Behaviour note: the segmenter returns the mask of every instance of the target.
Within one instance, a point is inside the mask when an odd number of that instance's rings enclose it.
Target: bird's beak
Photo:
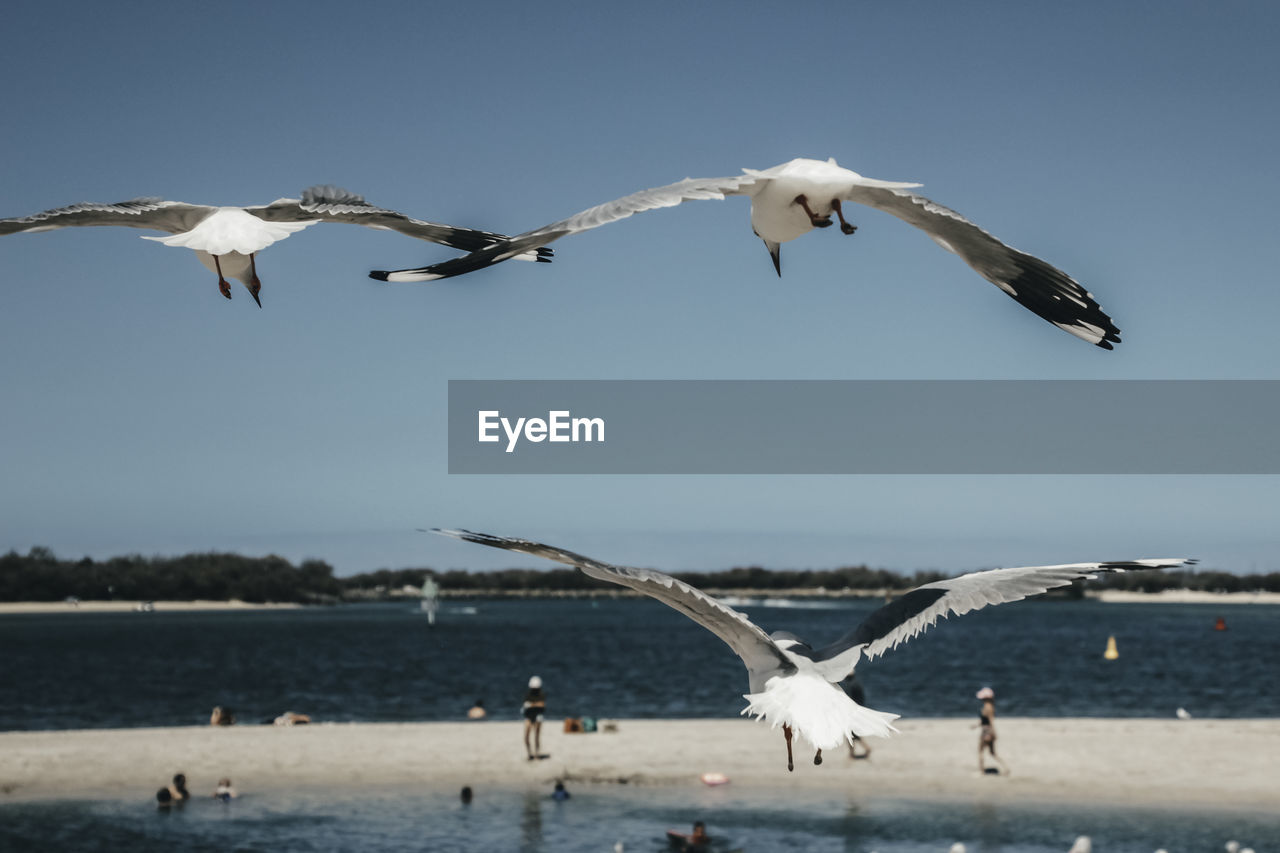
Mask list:
[[[780,260],[780,243],[767,240],[765,240],[765,245],[768,250],[778,276],[781,277]]]

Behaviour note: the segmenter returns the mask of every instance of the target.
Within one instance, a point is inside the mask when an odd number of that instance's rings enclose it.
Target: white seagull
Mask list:
[[[745,195],[751,198],[751,223],[754,233],[763,240],[780,277],[780,245],[817,228],[830,227],[832,213],[839,219],[841,232],[850,236],[857,228],[846,220],[841,202],[850,201],[878,208],[923,230],[941,247],[957,255],[981,275],[1024,306],[1057,327],[1106,350],[1120,341],[1120,331],[1087,291],[1065,273],[1039,259],[1008,246],[956,212],[908,190],[921,184],[870,179],[837,165],[834,157],[826,162],[801,158],[761,171],[744,169],[744,175],[726,178],[688,179],[666,186],[644,190],[592,208],[463,257],[416,269],[370,272],[372,278],[392,282],[427,281],[459,275],[506,260],[564,237],[656,208],[671,207],[690,200],[721,199],[728,195]]]
[[[191,248],[204,265],[217,274],[220,292],[230,300],[231,292],[226,275],[241,279],[259,306],[261,283],[256,272],[255,255],[272,244],[318,222],[340,222],[388,230],[470,252],[508,240],[505,235],[413,219],[401,213],[371,205],[361,196],[327,184],[304,189],[301,199],[279,199],[265,206],[247,207],[199,205],[153,198],[140,198],[114,204],[85,202],[17,218],[0,219],[0,235],[51,230],[71,226],[124,226],[168,232],[170,237],[143,237],[170,246]],[[549,251],[538,247],[515,255],[522,260],[549,261]]]
[[[1103,573],[1176,567],[1197,562],[1185,559],[1150,559],[987,570],[926,584],[905,594],[870,614],[860,625],[829,645],[815,649],[791,633],[780,631],[768,634],[743,614],[682,581],[660,571],[612,565],[548,545],[463,530],[434,529],[438,533],[471,542],[538,556],[579,568],[585,575],[635,589],[681,612],[719,637],[740,657],[747,668],[750,692],[743,697],[750,703],[742,712],[769,720],[774,728],[782,726],[787,746],[788,770],[793,769],[792,733],[806,739],[817,751],[813,762],[820,765],[822,751],[851,741],[851,736],[887,736],[896,730],[891,724],[899,715],[867,709],[854,702],[837,684],[850,676],[861,657],[871,660],[928,629],[941,617],[969,612],[991,605],[1015,601]]]

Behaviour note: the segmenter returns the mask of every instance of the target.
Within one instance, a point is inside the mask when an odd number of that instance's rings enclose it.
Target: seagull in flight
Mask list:
[[[978,273],[1027,308],[1054,325],[1098,347],[1111,350],[1120,340],[1120,330],[1085,289],[1063,272],[1041,260],[1010,247],[954,211],[910,191],[921,184],[875,180],[838,166],[833,158],[825,162],[801,158],[764,170],[743,169],[744,175],[725,178],[687,179],[670,185],[645,190],[591,208],[570,217],[489,246],[462,257],[416,269],[369,272],[373,279],[394,282],[430,281],[464,274],[508,259],[571,234],[588,230],[652,209],[675,206],[685,201],[723,198],[728,195],[745,195],[751,198],[751,223],[754,233],[763,241],[780,277],[780,245],[817,228],[830,227],[834,213],[843,234],[852,235],[857,227],[846,220],[842,202],[854,202],[879,209],[923,230],[941,247],[959,256]]]
[[[319,222],[340,222],[387,230],[471,252],[509,240],[505,235],[413,219],[401,213],[371,205],[361,196],[327,184],[304,189],[301,199],[279,199],[265,206],[247,207],[198,205],[155,198],[142,198],[111,204],[85,202],[17,218],[0,219],[0,235],[51,230],[71,226],[123,226],[164,231],[173,236],[144,238],[171,246],[193,249],[202,263],[218,275],[218,289],[229,300],[231,291],[226,275],[240,279],[260,307],[261,282],[256,271],[255,255],[276,242]],[[540,246],[514,255],[521,260],[549,262],[551,253]]]
[[[1151,559],[998,569],[976,572],[920,586],[871,613],[862,623],[829,645],[815,648],[787,631],[768,634],[745,615],[688,584],[660,571],[611,565],[569,551],[531,541],[460,530],[433,529],[437,533],[475,543],[537,556],[575,567],[590,577],[629,587],[674,608],[719,637],[740,657],[747,669],[750,693],[743,694],[749,705],[741,712],[769,720],[774,728],[781,726],[786,741],[788,771],[793,769],[792,736],[804,738],[816,749],[814,764],[822,763],[822,752],[852,741],[850,736],[887,736],[896,731],[891,722],[899,716],[859,706],[838,686],[864,657],[869,661],[923,632],[940,618],[1018,600],[1100,574],[1191,565],[1195,559]]]

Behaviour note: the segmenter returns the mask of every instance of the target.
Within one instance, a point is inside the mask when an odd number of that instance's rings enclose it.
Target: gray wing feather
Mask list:
[[[331,185],[318,185],[304,190],[301,199],[280,199],[266,206],[247,208],[247,212],[267,221],[315,221],[338,222],[394,231],[412,237],[472,252],[508,239],[507,235],[414,219],[399,212],[374,206],[357,194]]]
[[[417,269],[392,271],[374,271],[370,276],[382,280],[434,280],[468,273],[500,262],[532,249],[545,246],[562,237],[588,230],[650,210],[675,206],[685,201],[719,199],[727,195],[746,194],[767,175],[758,173],[724,178],[686,179],[669,185],[644,190],[587,209],[567,218],[516,236],[504,242],[463,257]]]
[[[189,231],[217,208],[147,197],[116,203],[100,203],[86,202],[49,210],[27,216],[0,220],[0,235],[49,230],[65,227],[88,226],[119,226],[158,230],[174,234]]]
[[[739,612],[678,579],[659,571],[611,565],[568,551],[528,540],[502,537],[462,530],[435,529],[434,532],[475,543],[533,555],[575,567],[591,577],[625,586],[655,599],[680,612],[710,631],[727,644],[743,661],[750,670],[757,671],[782,668],[789,671],[795,669],[764,631]]]
[[[879,209],[923,230],[942,247],[956,254],[977,272],[1034,313],[1074,335],[1105,349],[1120,341],[1120,331],[1087,290],[1063,272],[1039,259],[1010,247],[956,212],[908,190],[854,184],[844,195],[845,199]]]
[[[1051,566],[1006,568],[982,571],[924,585],[875,611],[854,630],[830,646],[815,652],[815,661],[831,660],[851,652],[855,662],[858,648],[869,660],[916,636],[950,614],[959,615],[988,606],[1015,601],[1043,593],[1050,589],[1065,586],[1078,579],[1094,579],[1098,574],[1150,569],[1160,569],[1195,564],[1195,560],[1177,558],[1068,564]]]

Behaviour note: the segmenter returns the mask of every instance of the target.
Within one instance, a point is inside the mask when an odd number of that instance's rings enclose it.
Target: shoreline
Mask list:
[[[68,601],[45,602],[0,602],[0,616],[29,614],[139,612],[140,601],[133,600]],[[207,600],[188,601],[157,601],[149,602],[154,608],[151,612],[184,612],[230,610],[267,610],[298,609],[308,605],[292,603],[253,603],[236,600],[221,601]]]
[[[1092,591],[1086,590],[1085,598],[1107,603],[1162,603],[1185,604],[1226,604],[1230,605],[1251,604],[1280,604],[1280,592],[1215,592],[1181,589],[1171,589],[1153,593],[1149,593],[1118,590],[1102,590]]]
[[[1084,599],[1104,603],[1255,605],[1280,605],[1280,592],[1211,592],[1195,590],[1177,589],[1150,593],[1116,590],[1086,590]],[[186,612],[240,610],[282,610],[373,603],[416,603],[420,598],[406,596],[343,602],[334,604],[252,603],[237,600],[153,601],[154,612]],[[103,601],[0,602],[0,617],[7,615],[137,612],[141,602],[133,600]],[[862,598],[887,600],[885,591],[750,590],[740,591],[711,590],[711,594],[732,606],[748,606],[772,599],[796,600]],[[634,592],[607,590],[597,595],[552,591],[526,591],[522,593],[478,591],[443,591],[441,600],[453,602],[492,599],[509,600],[532,600],[548,598],[644,597]],[[751,600],[744,605],[742,599]]]
[[[795,772],[786,772],[783,736],[764,724],[743,719],[621,720],[616,733],[566,734],[556,720],[543,725],[541,761],[525,759],[520,722],[350,723],[281,727],[260,725],[0,733],[0,803],[68,799],[147,799],[176,772],[186,773],[193,793],[201,797],[222,776],[230,776],[242,793],[287,789],[329,791],[404,789],[455,793],[463,784],[491,790],[541,790],[560,780],[577,785],[625,785],[701,789],[700,774],[713,771],[729,776],[728,792],[810,795],[819,791],[862,798],[1013,804],[1058,804],[1214,810],[1267,809],[1280,799],[1280,775],[1273,772],[1271,757],[1280,753],[1280,720],[1045,718],[998,719],[999,751],[1012,767],[1012,775],[980,776],[976,764],[977,735],[969,718],[900,720],[898,736],[871,740],[872,758],[851,761],[844,750],[830,752],[817,768],[807,747],[797,749]]]

